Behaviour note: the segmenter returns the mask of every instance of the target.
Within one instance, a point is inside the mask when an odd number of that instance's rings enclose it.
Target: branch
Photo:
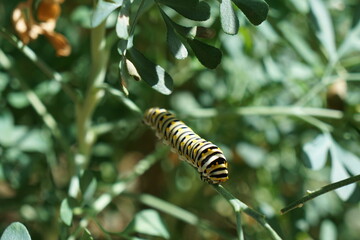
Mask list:
[[[48,78],[56,80],[55,81],[60,83],[63,90],[69,97],[73,102],[77,102],[77,95],[69,85],[63,81],[61,74],[57,72],[52,69],[40,58],[39,58],[33,50],[23,43],[13,35],[8,32],[3,28],[1,28],[0,31],[0,35],[8,41],[19,50],[30,60],[48,77]]]
[[[286,115],[299,117],[304,116],[309,116],[326,118],[335,119],[340,119],[344,116],[342,111],[320,108],[303,107],[295,106],[256,106],[254,107],[243,107],[227,110],[218,109],[210,108],[194,109],[193,111],[184,113],[189,116],[200,118],[204,118],[213,117],[221,114],[222,115],[266,115],[270,116],[281,115]]]
[[[290,204],[281,210],[281,214],[284,214],[296,208],[298,208],[302,207],[304,203],[310,200],[328,192],[356,182],[360,180],[360,175],[358,175],[351,177],[328,185],[327,185],[323,187],[318,190],[314,191],[300,199]]]
[[[251,217],[255,220],[266,229],[272,238],[272,239],[276,240],[280,240],[282,239],[276,232],[267,222],[265,219],[265,216],[251,208],[236,198],[222,186],[220,185],[212,185],[216,191],[222,195],[229,203],[233,208],[236,214],[237,226],[238,235],[239,239],[244,239],[243,237],[241,225],[240,216],[241,211],[242,211]]]

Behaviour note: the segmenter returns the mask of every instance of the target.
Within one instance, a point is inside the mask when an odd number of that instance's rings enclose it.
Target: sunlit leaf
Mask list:
[[[315,19],[316,29],[316,34],[326,51],[331,61],[332,60],[336,59],[336,46],[333,26],[329,12],[324,3],[322,0],[311,0],[313,1],[309,1],[310,5],[311,11]]]
[[[11,105],[15,108],[23,108],[29,105],[30,103],[28,99],[25,94],[26,93],[20,92],[13,92],[8,94],[8,100]]]
[[[95,8],[91,21],[91,25],[92,27],[96,27],[100,25],[110,14],[112,12],[123,4],[123,0],[99,0]]]
[[[331,153],[333,158],[335,158],[344,165],[351,174],[356,175],[360,174],[360,158],[358,157],[354,154],[350,152],[343,148],[335,142],[333,140],[333,144],[331,146]]]
[[[92,240],[94,239],[91,234],[89,230],[85,228],[80,240]]]
[[[222,29],[223,29],[225,33],[232,35],[233,35],[237,34],[239,27],[239,21],[236,15],[232,6],[231,0],[222,0],[220,4],[220,16]]]
[[[61,202],[60,211],[60,217],[63,222],[68,226],[71,226],[73,217],[73,212],[68,198],[66,198]]]
[[[216,68],[220,63],[221,62],[222,54],[220,50],[214,47],[204,43],[195,39],[187,39],[187,41],[193,51],[195,55],[202,64],[206,67],[212,69]]]
[[[336,240],[337,238],[337,227],[334,223],[329,220],[325,220],[321,223],[320,232],[320,240]]]
[[[160,9],[160,13],[161,12],[166,25],[167,31],[167,43],[171,52],[174,56],[175,58],[179,59],[183,59],[187,57],[188,56],[188,52],[186,48],[177,35],[174,30],[174,22],[172,22],[170,18]]]
[[[122,7],[119,12],[118,19],[117,17],[116,30],[117,36],[122,39],[128,39],[129,35],[129,24],[130,6],[131,2],[129,1],[125,1],[124,5]]]
[[[180,14],[189,19],[197,21],[204,21],[210,18],[210,7],[207,3],[203,1],[199,2],[198,0],[185,0],[181,1],[175,0],[159,0],[157,1],[172,8]]]
[[[132,221],[127,227],[124,232],[129,233],[138,233],[165,238],[165,239],[169,239],[170,237],[169,233],[166,227],[161,219],[159,214],[155,210],[149,209],[138,212]]]
[[[304,36],[302,36],[300,31],[299,31],[290,24],[285,22],[281,22],[283,23],[278,24],[279,29],[287,41],[292,45],[293,49],[297,52],[299,56],[303,58],[309,65],[314,66],[319,65],[320,61],[320,60],[317,54],[313,51],[309,45],[309,43],[304,40]]]
[[[1,131],[0,138],[0,144],[4,145],[5,146],[9,146],[13,143],[11,135],[12,137],[13,127],[13,121],[14,121],[13,117],[10,112],[5,111],[0,113],[0,133]]]
[[[17,140],[17,147],[23,151],[35,151],[44,153],[48,151],[50,146],[50,139],[48,139],[47,135],[42,131],[40,130],[34,129],[30,131],[28,131]]]
[[[324,167],[327,157],[328,153],[331,143],[331,137],[327,134],[323,134],[319,135],[313,140],[307,143],[303,146],[303,150],[306,156],[308,161],[306,165],[312,169],[314,170],[318,170]]]
[[[349,54],[353,54],[355,51],[359,52],[360,50],[360,20],[357,24],[347,35],[339,48],[338,52],[339,58],[344,57]]]
[[[255,168],[261,167],[264,162],[266,159],[266,154],[267,154],[265,150],[257,146],[253,145],[244,142],[242,143],[237,144],[236,149],[237,154],[242,157],[247,164],[252,167]]]
[[[7,227],[1,237],[0,240],[31,240],[31,238],[27,229],[22,223],[18,222],[14,222]]]
[[[134,47],[128,50],[131,60],[143,80],[147,83],[154,89],[163,94],[167,95],[171,94],[173,87],[173,80],[169,74],[160,66],[155,64],[149,60],[138,51]]]
[[[95,177],[93,175],[91,171],[87,170],[86,170],[80,179],[80,187],[83,197],[84,202],[89,202],[93,197],[97,187],[97,181]]]
[[[198,27],[186,27],[178,24],[171,20],[161,8],[159,8],[159,9],[166,24],[172,27],[177,33],[186,38],[193,38],[196,36],[197,28]]]
[[[335,144],[333,144],[330,149],[331,159],[332,159],[331,174],[331,182],[335,182],[343,180],[350,177],[349,173],[346,170],[342,164],[341,159],[339,158],[344,157],[339,153],[338,149]],[[344,201],[345,201],[350,198],[356,187],[355,183],[342,187],[335,190],[335,191],[340,198]]]
[[[264,20],[266,20],[268,14],[269,8],[268,4],[265,1],[261,0],[232,0],[237,7],[245,14],[248,19],[252,24],[257,25],[261,24]]]

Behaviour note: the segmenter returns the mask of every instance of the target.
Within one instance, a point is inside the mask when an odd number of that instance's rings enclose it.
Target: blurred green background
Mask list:
[[[33,239],[80,239],[86,227],[95,239],[122,239],[134,237],[146,239],[234,239],[236,235],[236,222],[231,206],[207,184],[200,181],[198,173],[172,153],[157,140],[153,131],[141,123],[141,115],[130,106],[137,106],[141,111],[157,106],[171,110],[202,137],[217,144],[225,153],[229,162],[229,181],[222,185],[242,201],[265,215],[270,224],[283,239],[306,240],[357,239],[360,234],[360,221],[359,188],[352,185],[323,195],[284,215],[280,215],[280,209],[306,194],[306,190],[314,190],[335,181],[360,173],[360,18],[360,2],[353,0],[329,0],[303,1],[267,0],[270,10],[266,21],[254,27],[239,10],[235,9],[241,23],[238,34],[229,36],[222,31],[219,16],[219,2],[207,1],[211,8],[211,17],[205,22],[190,21],[164,6],[173,20],[184,25],[199,25],[211,29],[215,34],[214,38],[201,40],[221,49],[223,55],[221,63],[213,70],[205,68],[192,54],[184,60],[177,60],[170,53],[166,44],[166,27],[157,7],[151,4],[139,18],[134,30],[134,46],[148,58],[163,67],[174,79],[174,89],[171,95],[162,95],[144,82],[126,79],[129,96],[122,93],[119,65],[120,58],[116,42],[111,49],[105,80],[108,90],[100,99],[91,120],[91,125],[98,135],[90,151],[90,160],[81,179],[82,194],[75,196],[71,193],[71,180],[76,174],[76,165],[79,142],[76,105],[64,92],[60,83],[47,75],[5,36],[15,32],[11,22],[12,11],[20,1],[7,1],[0,2],[0,50],[0,233],[12,222],[20,221],[27,227]],[[89,22],[92,3],[76,0],[64,2],[55,30],[65,35],[73,49],[69,57],[57,57],[48,41],[41,36],[27,46],[52,69],[61,74],[62,80],[81,98],[85,96],[92,65],[90,41],[92,37]],[[245,239],[271,239],[265,230],[249,216],[242,215]],[[35,94],[55,121],[64,142],[58,140],[45,122],[46,118],[34,110],[31,94]],[[119,187],[124,187],[100,212],[93,211],[94,203],[102,194],[113,191],[125,176],[136,176]],[[169,203],[199,218],[199,223],[185,223],[181,218],[191,218],[182,212],[175,216],[166,212]],[[142,174],[136,175],[134,169],[141,159],[154,156],[158,161]],[[143,224],[145,214],[160,226],[156,233],[136,227],[136,219]],[[118,10],[108,17],[106,33],[110,35],[114,30]],[[66,214],[59,209],[71,210],[71,226],[66,225]],[[65,208],[63,199],[69,198],[69,206]],[[11,62],[11,68],[5,66],[6,60]]]

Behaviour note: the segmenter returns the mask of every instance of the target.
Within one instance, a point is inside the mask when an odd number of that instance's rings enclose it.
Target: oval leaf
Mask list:
[[[97,187],[97,181],[92,172],[88,170],[85,170],[80,180],[80,188],[83,196],[83,200],[84,202],[88,202],[92,200],[93,197]]]
[[[155,64],[149,60],[142,54],[134,48],[128,49],[128,52],[132,62],[136,68],[137,71],[143,80],[147,83],[154,89],[163,94],[167,95],[171,94],[173,87],[173,80],[169,74],[160,66]]]
[[[196,0],[184,0],[180,1],[176,0],[159,0],[159,2],[173,9],[183,16],[189,19],[196,21],[205,21],[209,19],[210,17],[210,6],[205,2],[204,1],[200,2]]]
[[[188,56],[188,52],[186,48],[177,35],[174,30],[174,27],[170,18],[160,9],[160,11],[162,15],[166,25],[167,31],[167,43],[171,52],[174,56],[175,58],[179,59],[183,59],[187,57]]]
[[[27,229],[22,223],[18,222],[13,222],[15,223],[10,224],[5,230],[0,240],[15,240],[19,239],[24,240],[31,240],[31,238]]]
[[[138,233],[165,238],[165,239],[169,239],[170,237],[169,233],[159,214],[154,210],[151,209],[147,209],[140,212],[136,214],[135,218],[132,221],[126,228],[124,232],[129,233]]]
[[[245,14],[248,19],[252,24],[257,25],[261,24],[264,20],[266,20],[268,14],[269,8],[268,4],[265,1],[261,0],[232,0],[237,7]]]
[[[119,12],[119,13],[116,25],[116,32],[118,37],[122,39],[128,39],[129,35],[129,31],[128,33],[129,27],[130,3],[130,1],[125,1],[125,2],[120,11]]]
[[[331,172],[331,182],[335,182],[343,180],[350,177],[349,173],[347,172],[342,163],[342,158],[346,156],[343,155],[343,149],[338,145],[334,142],[333,143],[330,148],[330,152],[332,161]],[[340,198],[344,201],[348,200],[354,191],[356,186],[356,184],[355,183],[336,189],[335,191]]]
[[[231,0],[222,0],[222,2],[220,4],[220,13],[221,25],[224,32],[228,34],[233,35],[237,34],[239,27],[239,21],[232,7]]]
[[[105,0],[99,0],[98,3],[95,8],[93,15],[92,14],[91,25],[92,27],[96,27],[100,25],[110,14],[113,11],[117,8],[121,6],[123,2],[123,0],[113,0],[109,1]]]
[[[331,147],[331,156],[334,158],[338,159],[346,168],[351,174],[355,175],[359,175],[360,173],[360,160],[357,156],[343,148],[335,142],[334,141]]]
[[[306,155],[308,161],[309,161],[306,165],[310,168],[314,170],[318,170],[324,167],[327,157],[328,152],[331,142],[331,138],[326,134],[320,134],[322,135],[318,135],[315,139],[310,142],[306,143],[303,147],[303,150]]]
[[[322,0],[311,0],[313,1],[309,1],[311,10],[316,22],[316,34],[326,51],[330,59],[335,60],[337,55],[336,51],[336,47],[333,26],[330,15],[327,9]]]
[[[196,56],[201,63],[206,67],[212,69],[216,68],[219,64],[221,62],[222,54],[220,50],[212,46],[206,44],[195,39],[187,39],[187,41]]]
[[[61,220],[68,226],[71,226],[73,217],[73,213],[69,203],[68,198],[66,198],[61,202],[60,211],[60,216]]]

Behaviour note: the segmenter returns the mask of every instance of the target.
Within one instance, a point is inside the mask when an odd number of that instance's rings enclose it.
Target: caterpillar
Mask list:
[[[170,145],[173,151],[178,153],[180,159],[185,161],[197,169],[202,180],[211,184],[218,184],[228,180],[228,172],[226,159],[221,149],[214,144],[202,138],[183,122],[177,119],[175,115],[165,109],[159,108],[149,108],[144,115],[143,122],[155,130],[156,134],[165,144]]]

